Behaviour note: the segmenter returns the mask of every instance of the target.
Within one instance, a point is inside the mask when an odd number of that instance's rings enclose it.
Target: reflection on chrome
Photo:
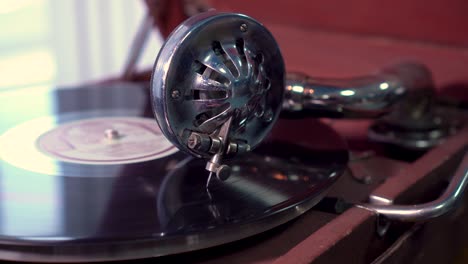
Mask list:
[[[345,91],[341,91],[340,94],[344,96],[351,96],[355,94],[356,93],[352,90],[343,90]]]
[[[465,153],[464,157],[445,192],[437,199],[427,203],[415,205],[391,205],[391,201],[382,197],[373,196],[370,204],[358,204],[357,207],[372,211],[389,219],[410,222],[414,222],[425,221],[440,216],[449,212],[455,208],[462,198],[468,182],[468,154]]]
[[[379,85],[379,86],[381,90],[387,90],[385,89],[389,88],[389,84],[386,82],[384,82]]]
[[[412,101],[405,104],[411,103],[412,107],[421,104],[419,101],[429,99],[433,93],[433,83],[431,75],[428,69],[424,66],[420,64],[406,63],[387,68],[374,75],[364,76],[346,79],[329,79],[313,78],[300,73],[287,73],[285,96],[282,109],[287,113],[293,113],[305,111],[320,116],[371,117],[378,117],[384,114],[394,111],[399,102]]]

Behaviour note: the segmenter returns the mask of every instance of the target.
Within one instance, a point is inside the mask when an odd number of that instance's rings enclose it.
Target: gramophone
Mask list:
[[[246,15],[205,10],[206,6],[194,6],[192,16],[181,24],[168,36],[157,57],[149,84],[120,83],[96,85],[52,93],[62,105],[77,98],[94,98],[97,102],[60,109],[48,119],[19,118],[10,124],[0,139],[0,146],[11,146],[21,136],[21,147],[29,146],[27,151],[2,151],[0,178],[6,179],[1,190],[5,199],[0,209],[6,208],[0,220],[13,218],[21,228],[0,229],[0,250],[8,260],[67,262],[105,261],[163,257],[157,260],[208,261],[251,261],[249,252],[258,260],[285,262],[309,262],[355,256],[361,260],[386,260],[426,226],[451,217],[462,219],[462,200],[468,175],[463,110],[442,108],[435,95],[435,85],[428,67],[413,61],[390,65],[367,75],[349,78],[316,78],[297,71],[289,73],[275,36],[261,23]],[[355,151],[333,123],[336,119],[357,122],[370,119],[368,141],[397,153],[415,153],[417,161],[402,161],[379,156],[372,151]],[[62,158],[54,143],[71,135],[76,142],[91,135],[96,147],[77,156]],[[141,43],[152,24],[145,20],[130,57],[125,77],[131,76]],[[59,190],[52,198],[35,201],[28,196],[21,200],[25,185],[31,193],[44,193],[43,188],[53,186]],[[356,252],[342,253],[362,237],[367,239]],[[28,132],[45,125],[49,128],[38,136]],[[25,161],[35,159],[50,162],[32,167]],[[39,224],[44,219],[53,219],[49,231]],[[165,148],[160,153],[147,148],[149,143]],[[24,183],[33,178],[38,184],[30,186]],[[7,107],[16,111],[20,106],[12,104]],[[87,221],[74,221],[84,214]],[[430,193],[429,197],[419,198],[420,193]],[[450,180],[440,187],[441,178]],[[113,96],[121,101],[107,100]],[[379,249],[367,248],[368,243]],[[64,149],[69,145],[57,144]]]
[[[443,140],[457,131],[461,121],[437,112],[434,106],[434,86],[429,69],[418,63],[405,63],[386,68],[375,74],[348,79],[323,79],[310,77],[299,73],[286,73],[280,49],[271,33],[262,25],[248,16],[210,11],[192,17],[179,26],[170,36],[162,48],[156,61],[151,82],[154,114],[163,133],[179,149],[197,157],[207,159],[206,170],[210,172],[207,187],[213,173],[220,180],[228,179],[232,169],[223,163],[224,156],[234,158],[257,147],[266,137],[279,117],[296,118],[303,116],[342,118],[380,118],[369,128],[369,139],[407,149],[428,149],[440,144]]]

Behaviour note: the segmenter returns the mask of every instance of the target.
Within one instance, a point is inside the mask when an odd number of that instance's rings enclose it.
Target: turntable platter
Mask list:
[[[226,182],[214,182],[208,191],[205,187],[207,175],[204,161],[192,158],[166,145],[152,116],[147,86],[122,83],[54,90],[23,90],[0,93],[2,103],[0,119],[0,211],[0,257],[4,260],[50,262],[81,262],[132,259],[172,254],[205,248],[237,240],[257,234],[282,224],[300,215],[317,203],[345,169],[348,158],[346,146],[340,136],[327,126],[318,122],[311,129],[302,127],[300,133],[313,135],[308,142],[293,141],[283,133],[285,123],[281,120],[267,141],[253,152],[228,162],[234,172]],[[134,131],[138,136],[125,138],[131,148],[119,154],[121,159],[109,160],[108,149],[123,147],[122,142],[97,142],[90,150],[86,144],[78,152],[67,152],[65,157],[54,155],[51,150],[57,150],[54,142],[60,145],[61,130],[71,131],[74,143],[93,138],[95,127],[105,138],[107,124],[117,124],[125,130],[124,136]],[[143,141],[165,150],[141,154],[131,151]],[[39,138],[53,141],[44,147]],[[76,159],[77,155],[85,155],[86,160]],[[145,129],[134,129],[144,123]]]

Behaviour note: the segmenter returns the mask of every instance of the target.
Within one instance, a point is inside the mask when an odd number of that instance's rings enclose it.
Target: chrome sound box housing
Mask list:
[[[207,165],[207,170],[215,173],[219,178],[228,177],[230,168],[220,163],[223,157],[245,152],[255,148],[269,133],[280,113],[283,100],[285,69],[283,59],[277,43],[270,32],[260,23],[245,15],[211,11],[190,18],[180,25],[169,37],[163,46],[156,61],[151,82],[152,103],[155,116],[164,135],[178,148],[195,156],[210,159]]]

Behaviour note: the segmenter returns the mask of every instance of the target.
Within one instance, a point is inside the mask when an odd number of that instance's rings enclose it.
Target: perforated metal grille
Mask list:
[[[226,43],[224,44],[219,41],[213,41],[209,50],[204,54],[203,59],[195,60],[192,65],[193,69],[196,74],[196,80],[190,90],[191,99],[196,106],[198,111],[192,124],[199,130],[206,132],[211,132],[222,124],[229,116],[233,115],[238,130],[244,127],[248,120],[252,118],[263,118],[267,106],[265,98],[270,87],[270,81],[267,77],[263,65],[263,54],[254,52],[246,48],[245,39],[239,38],[233,43]]]

